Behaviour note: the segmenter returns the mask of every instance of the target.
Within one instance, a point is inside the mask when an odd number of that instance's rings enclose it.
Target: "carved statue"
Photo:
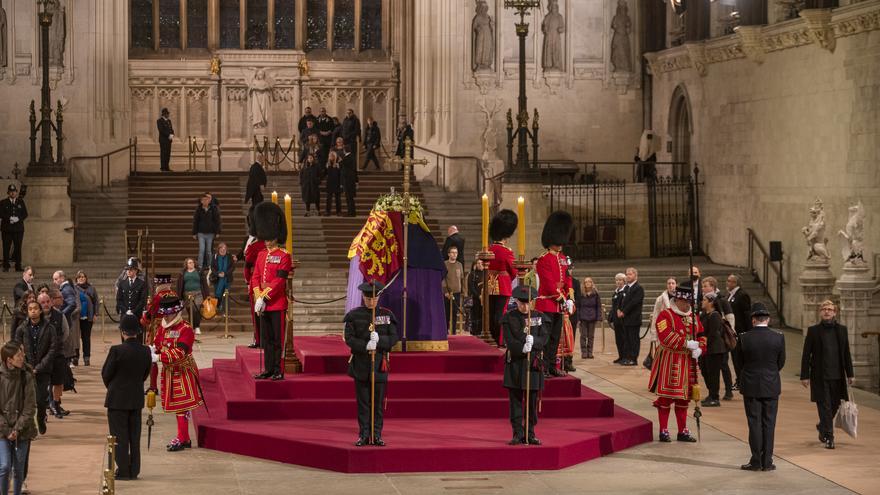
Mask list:
[[[66,12],[64,8],[61,4],[61,0],[48,0],[47,11],[52,13],[52,23],[49,28],[49,65],[52,66],[62,67],[66,42]]]
[[[298,66],[299,71],[301,76],[309,76],[310,72],[309,62],[307,58],[304,57],[299,61]]]
[[[807,226],[802,228],[802,232],[810,249],[807,259],[809,261],[827,262],[830,258],[826,247],[827,239],[825,236],[825,216],[823,204],[821,200],[817,198],[814,204],[810,209],[810,220]]]
[[[473,53],[472,70],[476,71],[487,70],[491,70],[494,58],[494,23],[492,19],[488,14],[489,8],[485,0],[478,0],[476,4],[476,14],[473,19],[472,23],[473,45]]]
[[[7,64],[7,17],[6,12],[2,6],[2,1],[0,1],[0,67],[5,67]]]
[[[866,214],[863,204],[860,200],[856,205],[853,205],[848,208],[849,218],[844,230],[839,231],[839,235],[845,238],[848,244],[842,250],[843,257],[847,265],[865,265],[864,252],[864,221]]]
[[[218,56],[214,56],[211,58],[210,73],[213,76],[219,76],[221,69],[221,64],[222,64],[221,60]]]
[[[544,19],[541,27],[544,37],[542,56],[542,66],[545,71],[560,71],[564,70],[563,48],[562,35],[565,31],[565,21],[563,17],[559,12],[558,0],[549,0],[548,5],[548,13]]]
[[[611,27],[614,32],[611,43],[611,61],[613,68],[613,72],[632,72],[633,68],[630,38],[632,24],[628,14],[628,8],[626,0],[619,0],[616,13],[612,21]]]
[[[246,83],[248,87],[248,93],[249,107],[252,125],[256,129],[261,129],[267,127],[273,86],[274,82],[264,69],[256,69],[252,68],[243,70]]]
[[[487,161],[496,159],[495,152],[497,148],[496,137],[496,130],[494,126],[494,119],[502,107],[500,98],[495,100],[491,106],[488,103],[485,98],[480,98],[479,103],[480,109],[484,116],[484,127],[481,134],[481,138],[483,145],[482,161]]]

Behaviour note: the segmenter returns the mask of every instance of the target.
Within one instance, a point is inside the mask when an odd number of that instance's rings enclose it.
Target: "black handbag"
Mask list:
[[[653,365],[655,349],[654,342],[651,342],[649,351],[648,353],[643,361],[642,365],[649,370],[651,370]]]

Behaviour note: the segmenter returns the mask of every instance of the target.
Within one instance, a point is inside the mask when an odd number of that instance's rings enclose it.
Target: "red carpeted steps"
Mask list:
[[[234,359],[216,359],[213,368],[202,371],[202,383],[211,413],[201,409],[194,414],[201,447],[344,472],[487,471],[491,470],[558,469],[644,442],[652,439],[651,422],[615,406],[612,399],[585,387],[574,377],[547,379],[537,432],[544,445],[530,447],[505,445],[510,436],[507,390],[502,387],[503,353],[470,336],[450,337],[450,351],[439,353],[393,353],[383,439],[389,444],[384,448],[352,446],[357,430],[353,380],[345,374],[348,352],[340,336],[298,337],[295,348],[306,372],[287,376],[282,382],[256,381],[249,377],[260,370],[260,353],[239,346]]]

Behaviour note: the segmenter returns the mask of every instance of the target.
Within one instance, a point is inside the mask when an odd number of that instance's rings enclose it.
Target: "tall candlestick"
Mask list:
[[[273,191],[271,195],[271,199],[273,203],[278,204],[278,193],[275,191]]]
[[[526,250],[526,238],[525,215],[525,203],[524,199],[521,195],[517,200],[517,207],[518,225],[517,229],[518,235],[518,255],[522,258],[524,258]]]
[[[489,210],[488,196],[484,193],[481,198],[482,202],[482,245],[483,251],[487,251],[488,247]]]
[[[293,240],[292,229],[292,207],[291,198],[289,194],[285,194],[284,199],[284,206],[286,222],[287,231],[287,235],[285,247],[288,253],[292,254],[293,250],[293,245],[292,238]]]

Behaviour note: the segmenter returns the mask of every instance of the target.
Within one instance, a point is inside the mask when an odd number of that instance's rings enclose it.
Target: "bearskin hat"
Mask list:
[[[573,226],[573,220],[570,214],[564,211],[557,211],[550,214],[546,221],[542,232],[541,241],[544,248],[548,248],[551,246],[562,246],[569,243]]]
[[[518,220],[516,213],[508,209],[503,209],[494,215],[489,224],[489,236],[492,241],[499,241],[503,239],[511,237],[517,228]]]
[[[253,220],[254,230],[257,238],[264,241],[274,240],[280,243],[285,243],[287,235],[286,221],[282,210],[280,206],[274,203],[265,201],[260,203],[254,208],[253,215]]]

